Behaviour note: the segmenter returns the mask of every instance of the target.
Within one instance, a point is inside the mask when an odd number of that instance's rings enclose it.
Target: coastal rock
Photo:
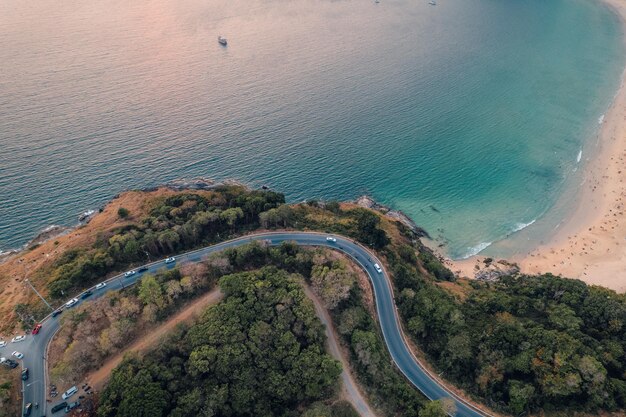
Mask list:
[[[355,200],[354,203],[359,206],[362,207],[375,210],[380,212],[391,218],[398,220],[411,230],[417,237],[423,237],[430,238],[429,234],[424,229],[420,227],[408,216],[399,210],[394,210],[387,206],[380,204],[370,197],[366,195],[363,195]]]
[[[516,275],[521,271],[517,264],[502,260],[495,262],[490,258],[484,258],[482,263],[476,263],[476,271],[473,277],[477,280],[493,282],[504,276]]]
[[[30,241],[24,246],[27,248],[31,248],[31,247],[39,245],[48,240],[62,235],[72,230],[71,227],[56,225],[52,225],[47,227],[38,234]]]

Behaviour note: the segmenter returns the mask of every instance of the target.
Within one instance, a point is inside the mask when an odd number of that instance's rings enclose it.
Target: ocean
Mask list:
[[[572,179],[620,82],[625,62],[622,24],[599,0],[439,0],[434,7],[425,0],[289,0],[194,0],[28,1],[0,0],[0,251],[21,246],[49,224],[73,225],[82,211],[99,207],[122,190],[149,187],[179,178],[206,177],[216,179],[235,178],[255,186],[266,185],[285,193],[290,202],[308,199],[351,199],[364,194],[404,212],[425,228],[448,255],[458,259],[485,250],[546,214]],[[227,48],[217,44],[218,34],[228,38]]]

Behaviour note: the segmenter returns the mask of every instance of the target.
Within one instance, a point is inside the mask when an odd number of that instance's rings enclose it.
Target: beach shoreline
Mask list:
[[[564,277],[581,279],[589,284],[607,287],[621,293],[626,292],[626,216],[624,216],[626,200],[626,68],[622,73],[620,85],[612,103],[605,115],[597,137],[598,143],[594,153],[584,168],[581,181],[578,185],[572,208],[547,241],[538,243],[531,251],[514,256],[507,260],[520,266],[521,273],[532,274],[550,273]],[[485,256],[478,255],[464,260],[446,260],[446,264],[458,275],[473,278],[484,269],[498,267]],[[601,0],[621,19],[623,30],[623,43],[626,50],[626,0]]]

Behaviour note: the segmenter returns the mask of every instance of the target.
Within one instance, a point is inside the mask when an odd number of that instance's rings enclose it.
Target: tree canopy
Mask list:
[[[287,416],[299,407],[327,397],[334,392],[341,369],[340,364],[324,352],[325,337],[322,326],[315,314],[312,304],[305,296],[298,279],[281,270],[269,267],[260,270],[227,275],[221,279],[220,285],[226,297],[221,303],[206,310],[200,320],[186,332],[143,359],[127,358],[113,373],[111,381],[103,393],[98,416],[103,417],[182,416],[192,415],[211,416]]]

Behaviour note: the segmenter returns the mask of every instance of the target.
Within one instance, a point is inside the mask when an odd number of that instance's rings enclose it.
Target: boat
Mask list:
[[[227,39],[221,36],[218,36],[218,43],[223,46],[226,46],[227,44]]]
[[[437,4],[435,0],[430,0],[429,3],[431,5],[435,5]]]

